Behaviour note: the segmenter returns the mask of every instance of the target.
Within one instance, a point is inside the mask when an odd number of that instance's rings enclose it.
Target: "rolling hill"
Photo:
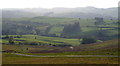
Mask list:
[[[107,9],[102,8],[88,7],[84,7],[70,8],[60,8],[56,7],[58,8],[47,9],[43,8],[31,8],[19,9],[15,8],[17,9],[3,9],[2,12],[3,17],[8,18],[15,17],[13,18],[18,17],[16,18],[21,17],[30,17],[43,16],[58,17],[65,17],[80,18],[86,18],[84,17],[89,18],[93,18],[97,16],[103,17],[106,18],[110,18],[111,19],[112,18],[117,19],[118,15],[118,8],[117,7],[111,8],[105,8]]]

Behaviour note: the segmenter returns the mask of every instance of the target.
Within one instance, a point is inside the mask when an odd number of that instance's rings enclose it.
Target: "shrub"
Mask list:
[[[82,43],[82,44],[86,44],[95,43],[97,41],[95,39],[91,38],[83,38]]]

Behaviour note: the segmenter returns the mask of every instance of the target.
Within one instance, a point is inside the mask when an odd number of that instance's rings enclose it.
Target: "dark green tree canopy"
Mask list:
[[[81,32],[80,23],[79,22],[75,22],[74,24],[65,25],[62,33],[61,36],[64,36],[72,34],[80,33]]]
[[[95,43],[97,41],[95,39],[91,38],[83,38],[82,43],[82,44],[86,44]]]

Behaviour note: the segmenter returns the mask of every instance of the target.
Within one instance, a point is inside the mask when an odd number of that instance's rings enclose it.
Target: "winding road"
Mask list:
[[[21,56],[25,56],[36,57],[120,57],[120,56],[114,55],[52,55],[54,56],[50,55],[31,55],[25,54],[15,53],[11,53],[13,54]]]

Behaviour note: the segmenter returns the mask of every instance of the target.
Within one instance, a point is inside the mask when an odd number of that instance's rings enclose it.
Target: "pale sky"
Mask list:
[[[118,3],[120,0],[0,0],[0,8],[40,8],[38,7],[45,8],[49,8],[60,7],[73,8],[78,7],[82,7],[91,6],[99,8],[107,8],[114,7],[118,7]]]

